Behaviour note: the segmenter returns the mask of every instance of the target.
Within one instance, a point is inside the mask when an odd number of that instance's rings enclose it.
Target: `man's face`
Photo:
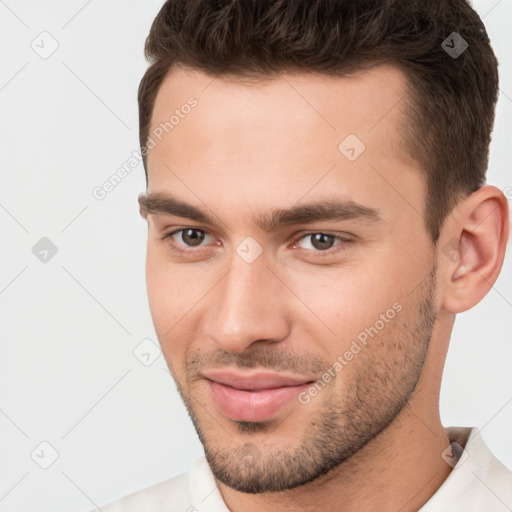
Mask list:
[[[418,166],[401,149],[403,99],[407,89],[403,75],[395,68],[382,66],[353,78],[332,78],[311,74],[288,74],[253,85],[211,77],[197,71],[174,69],[166,78],[157,95],[150,131],[157,145],[148,154],[148,195],[168,196],[205,214],[200,218],[170,202],[155,202],[148,216],[147,285],[152,316],[163,353],[204,446],[207,459],[217,480],[243,492],[263,492],[292,488],[317,478],[350,457],[390,424],[410,398],[420,376],[436,314],[434,251],[421,214],[425,211],[425,178]],[[161,126],[175,113],[171,126],[163,136]]]

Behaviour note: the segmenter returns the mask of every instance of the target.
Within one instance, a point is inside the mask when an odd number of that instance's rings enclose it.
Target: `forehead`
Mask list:
[[[378,65],[370,69],[346,76],[336,77],[318,73],[295,72],[272,75],[267,78],[255,78],[216,76],[208,75],[199,70],[175,66],[167,74],[159,88],[152,113],[151,129],[169,121],[170,113],[181,110],[192,96],[199,103],[192,111],[201,113],[201,117],[212,121],[203,129],[217,129],[221,124],[229,122],[231,127],[251,125],[255,128],[294,127],[297,132],[303,128],[320,129],[322,133],[337,132],[337,136],[348,130],[361,134],[374,131],[377,127],[399,129],[398,124],[402,118],[403,109],[409,85],[402,70],[392,65]],[[304,121],[299,125],[292,125],[297,120]]]
[[[369,203],[387,193],[389,201],[396,201],[398,195],[416,194],[421,203],[423,188],[423,177],[417,164],[404,149],[404,108],[409,85],[403,72],[394,66],[382,65],[349,77],[332,77],[315,73],[286,73],[264,80],[250,81],[237,78],[213,77],[196,70],[175,68],[167,74],[156,97],[149,134],[155,142],[148,154],[148,190],[158,192],[176,187],[189,197],[222,193],[225,202],[235,190],[234,199],[250,201],[263,194],[266,198],[289,197],[291,203],[310,193],[332,192],[333,186],[348,198]]]

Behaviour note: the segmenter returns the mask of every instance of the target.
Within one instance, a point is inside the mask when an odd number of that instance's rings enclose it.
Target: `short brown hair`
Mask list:
[[[402,135],[409,154],[420,164],[427,176],[426,226],[434,242],[438,240],[443,221],[461,197],[469,195],[484,184],[498,92],[498,65],[482,20],[465,0],[167,0],[155,18],[145,44],[145,56],[151,64],[141,81],[138,93],[141,148],[145,148],[156,94],[164,78],[175,63],[213,75],[256,78],[267,78],[288,71],[317,72],[335,76],[342,76],[380,64],[389,63],[400,67],[405,73],[411,88],[406,104],[407,129]],[[469,47],[459,56],[450,55],[441,45],[448,38],[450,48],[455,44],[449,37],[454,32],[461,35]],[[147,161],[143,152],[147,183]]]

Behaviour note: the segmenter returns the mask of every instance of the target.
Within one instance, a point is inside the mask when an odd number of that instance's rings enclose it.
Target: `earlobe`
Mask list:
[[[450,240],[441,245],[440,258],[445,269],[444,275],[448,278],[445,284],[444,307],[451,312],[456,313],[466,311],[478,303],[487,294],[494,284],[502,268],[509,231],[508,203],[502,192],[494,186],[484,186],[461,202],[449,227],[451,238],[447,232],[444,237]]]

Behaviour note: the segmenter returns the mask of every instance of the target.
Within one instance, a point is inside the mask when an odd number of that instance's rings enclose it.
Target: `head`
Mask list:
[[[500,272],[508,233],[508,207],[502,192],[484,184],[498,86],[497,63],[480,18],[465,1],[326,1],[282,2],[168,0],[155,20],[145,46],[151,64],[139,87],[140,137],[147,180],[147,195],[141,196],[141,212],[148,220],[147,285],[152,316],[165,358],[198,432],[214,475],[228,486],[250,493],[289,489],[315,480],[370,446],[371,441],[397,421],[407,404],[433,412],[437,401],[445,353],[455,314],[473,306],[485,295]],[[271,399],[280,406],[238,409],[232,404],[246,399],[213,383],[220,369],[250,377],[271,373],[301,383],[293,399]],[[452,33],[457,31],[470,46],[456,58],[444,49],[458,44]]]

